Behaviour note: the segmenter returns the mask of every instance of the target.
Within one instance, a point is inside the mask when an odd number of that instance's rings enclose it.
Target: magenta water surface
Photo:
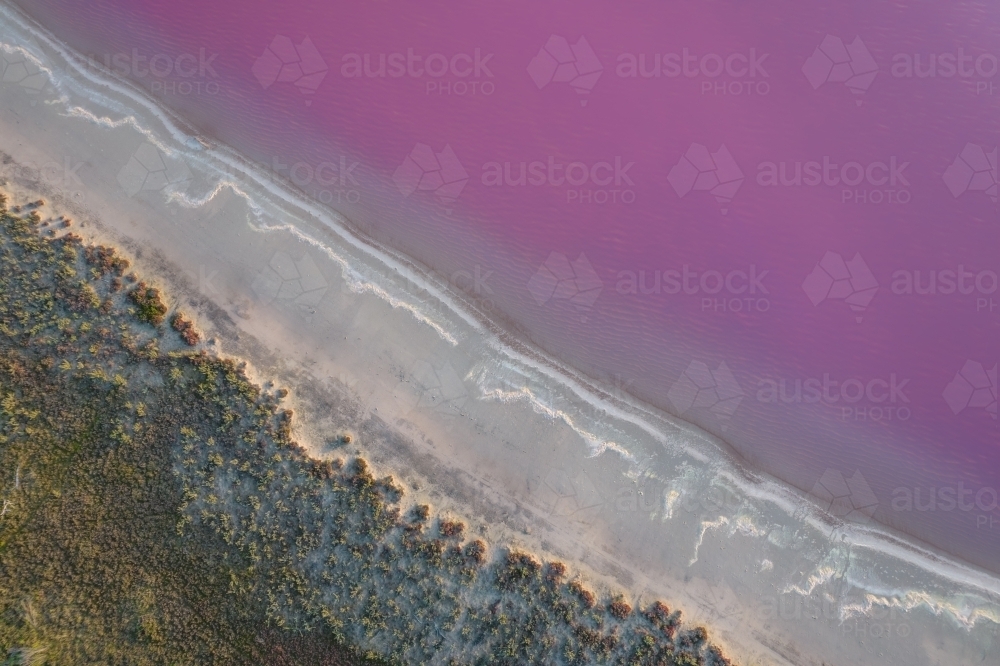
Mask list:
[[[997,426],[998,272],[997,144],[1000,139],[1000,8],[963,3],[842,3],[822,8],[790,3],[527,3],[313,4],[120,1],[84,4],[39,0],[23,7],[76,50],[132,79],[208,135],[227,143],[346,215],[359,229],[437,270],[492,316],[599,380],[678,415],[723,438],[752,463],[828,502],[836,514],[875,518],[995,571],[1000,570],[1000,431]]]

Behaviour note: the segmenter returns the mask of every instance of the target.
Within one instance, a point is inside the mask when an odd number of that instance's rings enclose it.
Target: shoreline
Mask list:
[[[418,419],[414,417],[417,421],[419,427],[416,428],[417,431],[428,432],[432,432],[445,433],[430,438],[439,441],[444,437],[447,436],[447,429],[442,430],[440,426],[435,426],[425,419]],[[787,494],[779,497],[784,497],[788,503],[781,508],[790,514],[801,509],[801,504],[802,498],[794,493],[788,492]],[[752,471],[736,468],[730,473],[735,476],[742,475],[757,476]],[[239,331],[241,321],[238,315],[234,316],[230,315],[231,320],[233,323],[233,329]],[[512,390],[508,386],[507,394],[513,396],[521,395],[527,400],[531,399],[527,394]],[[544,405],[532,405],[528,410],[536,413],[544,407],[551,407]],[[560,369],[558,364],[549,365],[549,372],[554,373],[558,372]],[[494,368],[488,368],[484,370],[484,376],[495,376]],[[748,488],[752,489],[756,488],[758,492],[763,492],[759,486],[752,485],[740,489],[744,491]],[[707,459],[702,449],[691,449],[700,454],[703,459]],[[859,534],[855,529],[852,533],[851,539],[856,541]],[[595,436],[594,440],[598,442],[604,441],[608,441],[608,439]],[[809,518],[814,521],[814,526],[820,522],[820,519],[813,517]],[[711,529],[709,528],[702,531],[701,535],[704,537]],[[625,408],[621,406],[616,406],[615,409],[619,410],[619,414]],[[212,199],[208,198],[206,202],[202,205],[207,205],[211,203]],[[684,442],[682,442],[678,445],[683,448],[688,445]],[[595,453],[592,449],[589,453],[596,455],[600,455],[601,451]],[[965,568],[953,563],[954,568],[960,569]],[[416,281],[418,284],[423,281],[417,273],[418,277]],[[164,254],[164,261],[169,263],[170,259]],[[554,415],[555,411],[559,411],[563,414],[569,413],[561,410],[552,410]],[[693,427],[686,432],[689,437],[692,431],[693,433]],[[775,502],[775,497],[770,497],[768,501]],[[349,268],[349,263],[345,263],[342,267]],[[709,436],[704,436],[705,441],[710,441]],[[442,301],[446,302],[444,296],[442,295]],[[664,435],[664,439],[670,439],[668,436]],[[225,196],[224,192],[218,195],[221,196]],[[539,410],[534,409],[534,406],[538,406]],[[559,415],[555,415],[555,418],[561,418]],[[575,387],[570,391],[576,392]],[[551,419],[552,415],[542,415],[547,416]],[[577,393],[577,398],[581,397],[579,393]],[[634,412],[628,415],[630,416],[634,416]],[[675,438],[680,436],[675,433]],[[586,432],[590,432],[585,429],[581,428]],[[518,375],[516,372],[511,375]],[[589,458],[594,456],[584,456]],[[670,424],[676,426],[679,424]],[[165,206],[169,207],[169,203]],[[77,213],[77,217],[81,214]],[[462,418],[460,414],[458,418]],[[252,230],[250,233],[254,233]],[[552,369],[554,365],[555,369]],[[625,407],[629,407],[627,404]],[[636,472],[640,474],[642,472]],[[973,570],[971,573],[975,573]],[[680,603],[676,601],[674,603]]]

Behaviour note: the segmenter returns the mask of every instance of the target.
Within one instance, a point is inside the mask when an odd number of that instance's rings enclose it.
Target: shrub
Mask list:
[[[535,579],[541,568],[540,563],[527,553],[515,551],[509,551],[504,564],[500,569],[497,578],[497,585],[502,590],[508,591]]]
[[[103,246],[90,246],[84,249],[84,252],[87,263],[91,265],[97,270],[100,276],[112,271],[119,276],[123,275],[129,266],[129,261],[122,257],[118,256],[114,248]],[[69,226],[68,221],[64,226]]]
[[[583,603],[586,608],[593,608],[596,604],[596,599],[594,594],[590,591],[584,588],[582,584],[578,581],[571,581],[569,584],[569,588]]]
[[[584,646],[592,649],[596,648],[600,645],[601,635],[598,631],[582,626],[577,626],[574,632],[577,637]]]
[[[487,550],[486,545],[482,540],[475,540],[467,545],[465,548],[465,556],[479,565],[485,564],[486,559],[486,554]]]
[[[650,621],[655,624],[664,622],[668,619],[670,614],[669,607],[661,601],[656,601],[644,614]]]
[[[713,645],[707,649],[708,663],[712,666],[732,666],[732,662],[727,657],[726,658],[718,647]]]
[[[155,288],[149,287],[144,282],[139,282],[133,290],[129,293],[130,299],[134,302],[137,307],[137,317],[142,321],[158,327],[163,321],[168,308],[165,305],[161,300],[159,291]]]
[[[678,643],[680,647],[688,649],[700,647],[706,643],[708,639],[707,631],[702,627],[698,627],[684,632],[679,636]]]
[[[449,538],[457,537],[459,538],[463,535],[465,528],[464,523],[457,521],[445,521],[440,523],[439,528],[440,532],[444,537]]]
[[[188,346],[196,346],[200,340],[200,335],[195,328],[193,322],[184,317],[181,313],[175,313],[171,321],[171,327],[180,334],[181,337]]]
[[[355,462],[354,474],[351,478],[351,481],[355,487],[361,490],[372,488],[375,483],[375,479],[369,470],[367,462],[363,458],[358,458]]]
[[[101,304],[100,298],[93,288],[88,284],[80,282],[73,283],[65,283],[57,289],[57,293],[62,300],[66,303],[71,310],[78,312],[82,312],[92,308],[98,308]]]
[[[311,475],[316,478],[325,480],[333,478],[335,470],[333,464],[329,461],[312,460],[309,464],[308,470]]]
[[[621,598],[618,598],[609,605],[608,610],[613,616],[620,620],[624,620],[631,614],[632,610],[631,606]]]

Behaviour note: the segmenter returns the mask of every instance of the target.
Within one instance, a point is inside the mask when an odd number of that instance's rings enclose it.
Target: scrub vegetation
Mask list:
[[[128,272],[130,263],[110,247],[87,247],[73,233],[51,233],[58,224],[42,220],[38,203],[10,211],[0,200],[0,562],[0,665],[29,664],[605,664],[728,665],[701,628],[683,629],[679,614],[660,602],[638,609],[625,595],[594,592],[564,564],[476,538],[460,517],[438,515],[431,507],[410,501],[401,485],[360,458],[313,460],[292,440],[292,412],[280,407],[281,391],[266,392],[248,380],[241,363],[202,351],[196,323],[171,307],[160,290]]]

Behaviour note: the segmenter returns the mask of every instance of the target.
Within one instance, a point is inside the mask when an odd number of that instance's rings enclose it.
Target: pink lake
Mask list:
[[[828,472],[863,475],[879,503],[874,517],[979,565],[999,572],[1000,530],[976,529],[977,516],[1000,518],[1000,431],[997,420],[997,361],[1000,356],[1000,214],[997,207],[997,145],[1000,140],[1000,6],[848,3],[813,8],[790,2],[697,4],[577,2],[425,3],[403,7],[379,3],[295,6],[271,2],[35,1],[23,8],[69,45],[143,86],[205,134],[228,144],[349,217],[359,230],[442,273],[500,322],[601,382],[693,422],[726,440],[751,463],[808,492]],[[970,511],[899,509],[899,493],[926,497],[945,489],[972,502]]]

